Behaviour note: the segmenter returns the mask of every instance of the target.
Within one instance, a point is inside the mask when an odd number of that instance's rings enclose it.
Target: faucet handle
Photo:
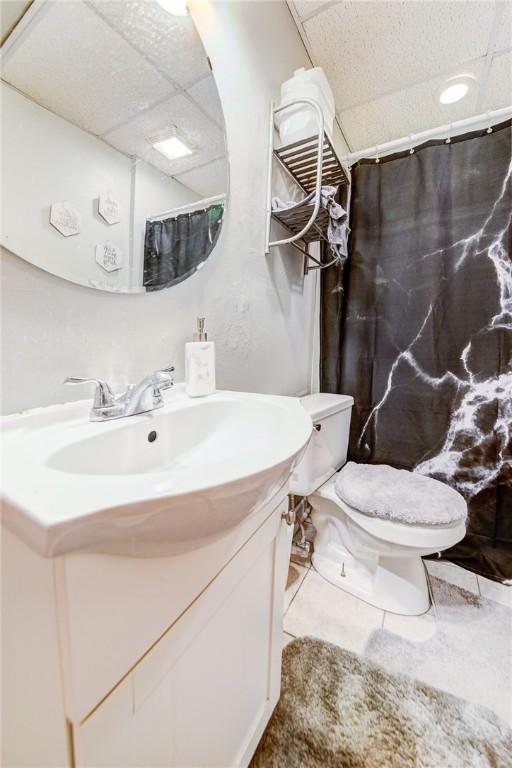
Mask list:
[[[172,374],[175,370],[175,366],[169,366],[169,367],[161,369],[155,372],[155,387],[159,390],[166,390],[172,387],[174,383],[174,378]]]
[[[105,408],[113,405],[115,400],[114,395],[109,385],[105,381],[95,378],[67,377],[63,383],[68,385],[88,383],[94,383],[96,387],[93,406],[95,408]]]

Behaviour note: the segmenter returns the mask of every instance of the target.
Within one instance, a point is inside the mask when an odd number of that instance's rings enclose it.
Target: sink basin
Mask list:
[[[90,401],[50,407],[7,417],[3,422],[2,481],[3,523],[40,554],[51,557],[75,550],[142,557],[174,554],[198,547],[222,534],[268,500],[286,483],[311,435],[312,422],[296,398],[228,392],[219,392],[206,398],[189,399],[180,385],[168,393],[163,408],[149,413],[103,423],[88,422]]]

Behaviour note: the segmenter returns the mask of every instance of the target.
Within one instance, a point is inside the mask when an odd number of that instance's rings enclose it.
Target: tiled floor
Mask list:
[[[425,561],[435,601],[427,614],[416,617],[399,616],[373,607],[328,582],[313,569],[291,563],[285,599],[284,645],[296,637],[307,635],[315,636],[388,665],[391,670],[411,674],[463,698],[472,699],[493,709],[512,724],[512,693],[508,694],[506,686],[500,693],[501,670],[509,674],[512,667],[512,609],[512,587],[498,584],[447,562]],[[464,662],[479,670],[473,681],[474,693],[468,683],[472,672]],[[431,648],[437,657],[425,662]],[[485,697],[477,692],[486,689]]]

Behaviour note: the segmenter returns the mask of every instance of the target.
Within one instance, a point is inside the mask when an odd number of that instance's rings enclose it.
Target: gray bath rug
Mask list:
[[[391,672],[403,673],[436,687],[493,710],[505,721],[512,726],[512,613],[511,609],[430,575],[430,579],[435,606],[435,632],[429,639],[422,642],[411,641],[385,629],[374,630],[365,648],[364,656],[378,663]]]
[[[511,768],[512,732],[494,713],[402,675],[391,674],[381,667],[337,646],[312,638],[301,638],[290,643],[284,650],[281,697],[252,761],[251,768],[411,768]]]

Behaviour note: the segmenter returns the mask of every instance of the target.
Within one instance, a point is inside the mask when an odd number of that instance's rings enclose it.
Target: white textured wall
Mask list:
[[[175,363],[180,380],[184,371],[184,342],[190,338],[197,313],[206,315],[210,337],[216,341],[218,387],[297,395],[308,389],[311,372],[314,290],[314,274],[303,280],[301,257],[294,249],[274,250],[269,257],[264,255],[268,124],[269,103],[278,96],[280,82],[290,76],[295,68],[310,64],[285,2],[199,3],[194,15],[213,65],[225,114],[231,171],[230,205],[218,246],[201,271],[187,281],[157,295],[127,296],[110,295],[68,283],[39,270],[5,251],[2,258],[3,409],[5,413],[86,396],[93,393],[60,384],[66,375],[103,377],[119,387],[160,366]]]
[[[2,108],[1,154],[2,160],[2,183],[6,192],[2,200],[2,222],[1,243],[15,254],[58,275],[65,276],[82,285],[92,282],[116,290],[126,291],[142,285],[143,258],[146,217],[196,200],[201,196],[141,160],[133,167],[132,159],[83,130],[32,101],[11,87],[2,83],[0,89]],[[80,235],[65,237],[49,224],[50,204],[65,200],[69,202],[82,214]],[[108,274],[95,260],[95,246],[111,241],[123,252],[123,268]],[[109,225],[100,217],[97,210],[99,193],[110,191],[120,204],[121,215],[119,223]],[[129,245],[133,217],[134,249]]]
[[[72,275],[76,282],[87,284],[89,279],[106,282],[120,289],[129,287],[130,258],[129,247],[130,224],[131,160],[98,139],[35,103],[3,82],[0,86],[2,105],[2,182],[5,192],[2,202],[2,244],[38,266],[46,265],[54,273]],[[64,237],[49,224],[50,204],[67,200],[81,215],[81,233],[76,236]],[[124,268],[109,275],[95,261],[95,245],[111,240],[123,252]],[[108,226],[97,213],[98,193],[110,191],[120,203],[122,215],[120,223]]]

